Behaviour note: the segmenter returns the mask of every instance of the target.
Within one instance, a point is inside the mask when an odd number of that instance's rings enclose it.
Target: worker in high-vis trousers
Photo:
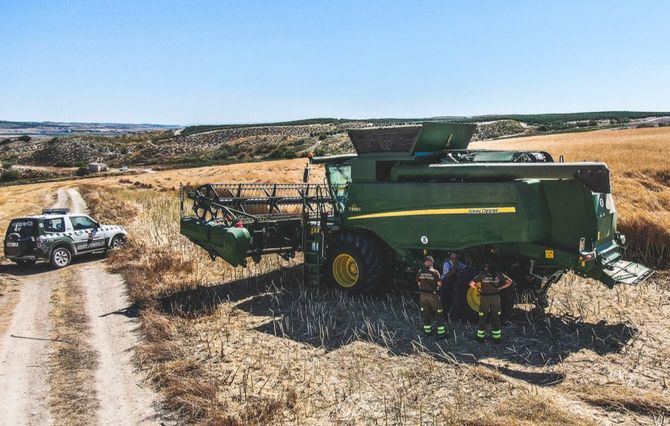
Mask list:
[[[426,256],[424,260],[424,265],[419,271],[417,275],[417,283],[420,293],[420,303],[421,319],[423,323],[423,330],[425,335],[431,335],[433,330],[433,324],[436,324],[437,336],[442,337],[446,335],[446,329],[444,320],[442,307],[438,293],[441,283],[440,274],[437,270],[433,268],[434,261],[431,256]]]
[[[496,273],[495,268],[490,264],[485,264],[483,272],[474,277],[470,283],[470,287],[477,289],[478,287],[480,294],[479,319],[479,325],[476,336],[478,341],[483,341],[486,336],[486,327],[490,318],[491,326],[491,333],[494,342],[499,342],[502,337],[501,322],[500,318],[501,312],[501,304],[500,291],[510,286],[513,282],[510,278],[501,273]]]

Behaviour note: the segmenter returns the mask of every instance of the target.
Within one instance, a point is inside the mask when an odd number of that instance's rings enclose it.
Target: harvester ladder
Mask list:
[[[304,243],[303,247],[304,261],[304,281],[306,285],[313,286],[319,286],[321,282],[321,278],[324,258],[324,234],[320,223],[316,221],[308,221],[304,229]]]

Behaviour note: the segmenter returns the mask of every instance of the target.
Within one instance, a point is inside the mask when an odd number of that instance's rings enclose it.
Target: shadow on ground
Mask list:
[[[504,328],[504,340],[501,344],[481,343],[474,341],[475,325],[468,322],[451,322],[447,339],[426,338],[420,334],[416,295],[409,293],[393,293],[371,296],[355,296],[332,290],[304,288],[300,285],[302,268],[297,266],[250,278],[178,293],[160,300],[161,309],[166,313],[188,318],[194,318],[214,312],[221,303],[232,303],[236,308],[257,316],[268,317],[268,321],[257,327],[258,331],[330,350],[335,350],[354,341],[364,341],[380,345],[397,355],[408,355],[424,348],[439,361],[478,364],[482,358],[495,358],[513,362],[523,367],[541,367],[559,364],[570,354],[587,349],[602,355],[619,352],[638,331],[627,324],[588,323],[571,318],[548,315],[540,319],[529,318],[517,311],[513,321]],[[497,368],[502,374],[539,385],[551,385],[562,382],[564,376],[554,373],[536,373]]]
[[[0,264],[0,274],[4,274],[15,277],[40,275],[56,271],[58,270],[46,262],[40,262],[31,266],[22,266],[12,263]],[[77,265],[97,261],[104,259],[104,256],[97,254],[86,254],[74,258],[71,263],[67,268]]]

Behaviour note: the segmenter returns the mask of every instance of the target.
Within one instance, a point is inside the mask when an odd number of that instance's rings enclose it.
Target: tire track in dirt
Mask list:
[[[97,352],[98,360],[94,386],[100,407],[97,416],[98,423],[107,425],[124,424],[139,424],[157,422],[158,414],[154,407],[157,396],[146,386],[142,386],[142,376],[135,371],[132,360],[134,347],[139,343],[137,333],[138,319],[129,314],[128,308],[130,304],[127,298],[125,283],[120,275],[108,273],[102,260],[83,264],[77,267],[78,282],[84,291],[84,299],[85,311],[89,321],[91,335],[89,343]],[[73,187],[66,191],[72,213],[88,213],[88,208],[80,193]]]
[[[49,390],[47,379],[49,360],[49,346],[48,341],[50,328],[49,313],[49,305],[50,297],[55,281],[53,276],[24,277],[21,281],[20,299],[14,310],[13,318],[0,343],[0,380],[2,387],[0,394],[0,424],[52,424],[53,420],[49,412],[47,401]]]
[[[97,353],[89,343],[91,333],[88,319],[85,312],[81,309],[81,302],[84,298],[83,289],[78,280],[78,273],[75,268],[63,268],[51,298],[50,318],[52,325],[50,347],[50,358],[48,382],[50,386],[49,405],[53,416],[57,424],[89,424],[94,421],[99,405],[96,392],[92,391],[97,362]]]
[[[138,320],[128,308],[125,283],[122,277],[105,271],[101,263],[97,263],[83,265],[79,272],[81,286],[85,287],[86,299],[86,310],[90,321],[92,333],[90,344],[98,350],[98,369],[95,376],[96,390],[100,404],[98,419],[102,424],[141,424],[158,422],[157,413],[154,407],[156,396],[149,388],[149,383],[143,384],[141,375],[137,374],[133,366],[133,351],[139,342],[137,334]]]

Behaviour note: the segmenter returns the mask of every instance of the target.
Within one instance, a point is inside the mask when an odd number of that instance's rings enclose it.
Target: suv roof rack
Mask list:
[[[69,212],[69,208],[51,208],[47,209],[43,209],[42,213],[43,215],[54,214],[68,214]]]

